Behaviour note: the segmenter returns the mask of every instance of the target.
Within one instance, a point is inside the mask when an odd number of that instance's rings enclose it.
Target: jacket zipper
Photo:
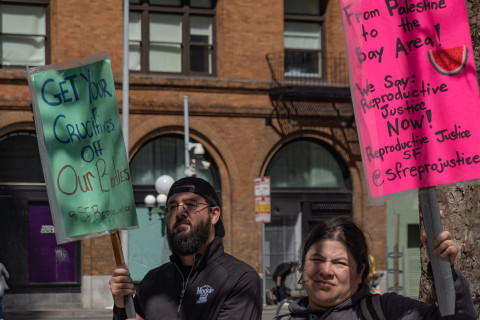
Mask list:
[[[187,286],[189,280],[195,266],[195,260],[196,258],[194,254],[194,259],[192,267],[189,273],[186,282],[182,273],[178,267],[176,263],[175,264],[176,267],[180,274],[181,274],[183,282],[183,287],[181,292],[180,299],[177,311],[178,314],[180,311],[183,300]]]

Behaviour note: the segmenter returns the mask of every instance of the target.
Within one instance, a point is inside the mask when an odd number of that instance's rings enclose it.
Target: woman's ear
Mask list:
[[[362,267],[362,268],[359,274],[360,274],[360,285],[363,281],[363,276],[365,269],[366,265],[364,263]]]

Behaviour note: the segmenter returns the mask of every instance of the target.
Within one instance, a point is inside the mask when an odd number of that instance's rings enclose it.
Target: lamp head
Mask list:
[[[195,169],[191,166],[189,166],[185,171],[185,176],[190,177],[195,176],[196,174]]]
[[[145,205],[149,208],[153,208],[155,206],[156,202],[155,196],[151,195],[147,195],[144,200]]]
[[[167,195],[162,193],[157,196],[156,201],[159,206],[165,206],[167,199]]]
[[[195,146],[194,151],[194,155],[196,155],[201,156],[205,154],[205,151],[202,144],[200,143],[199,143]]]
[[[188,150],[191,150],[193,147],[193,154],[197,156],[202,156],[206,153],[205,152],[203,145],[200,143],[194,143],[190,142],[188,146]]]
[[[162,175],[157,179],[155,183],[155,187],[156,191],[160,194],[168,194],[168,192],[170,189],[170,188],[174,182],[173,178],[167,175]]]

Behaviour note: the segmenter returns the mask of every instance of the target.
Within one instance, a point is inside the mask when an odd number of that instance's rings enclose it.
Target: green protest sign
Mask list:
[[[107,52],[76,61],[27,69],[35,120],[38,141],[51,212],[58,244],[104,234],[115,229],[126,229],[138,227],[130,173],[121,126],[110,60]]]

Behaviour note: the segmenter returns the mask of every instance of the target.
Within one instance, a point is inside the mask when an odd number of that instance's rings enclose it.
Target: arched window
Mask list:
[[[275,155],[268,166],[265,175],[271,177],[271,187],[286,187],[293,188],[297,187],[308,188],[343,188],[347,187],[348,181],[345,176],[345,170],[340,166],[339,162],[328,149],[318,142],[311,140],[297,140],[287,144],[280,149]]]
[[[26,182],[43,183],[44,179],[40,159],[36,136],[33,132],[20,131],[8,134],[0,138],[0,149],[1,153],[0,160],[0,183],[5,182]]]
[[[157,178],[162,175],[168,175],[176,180],[185,176],[185,156],[184,137],[180,135],[164,135],[148,141],[134,156],[130,164],[133,186],[146,185],[153,186]],[[196,171],[196,176],[206,180],[216,187],[217,191],[220,189],[220,181],[217,167],[209,153],[205,151],[204,159],[210,163],[210,167],[206,170],[202,169]],[[191,142],[195,142],[193,139]]]

